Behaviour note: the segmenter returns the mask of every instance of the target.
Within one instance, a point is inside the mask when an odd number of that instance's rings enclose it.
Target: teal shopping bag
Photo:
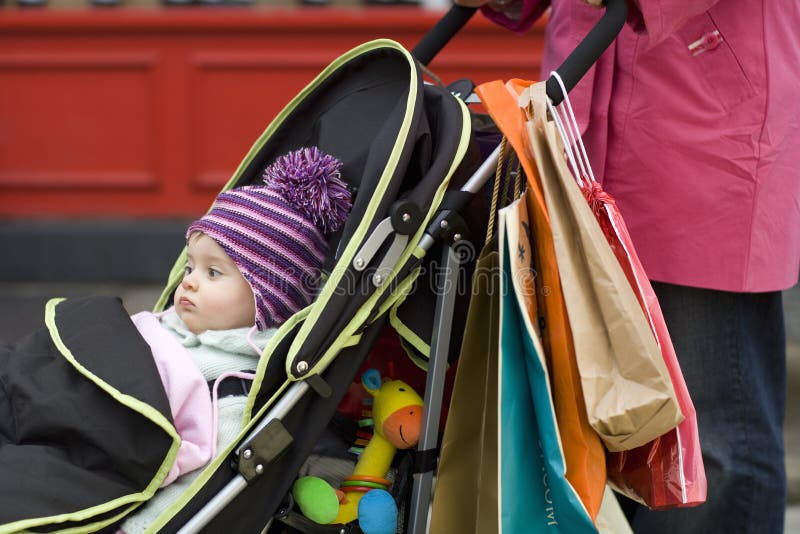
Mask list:
[[[528,302],[535,302],[535,295],[524,294],[535,290],[527,216],[524,202],[517,201],[500,211],[500,247],[501,279],[499,390],[500,519],[503,533],[560,533],[577,534],[598,532],[577,493],[565,478],[566,467],[553,405],[547,366],[537,331],[536,314],[528,309]]]

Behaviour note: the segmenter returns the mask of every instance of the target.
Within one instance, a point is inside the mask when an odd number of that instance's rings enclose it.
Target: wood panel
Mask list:
[[[196,8],[89,10],[6,10],[0,18],[0,217],[26,218],[192,217],[206,210],[220,186],[225,183],[256,139],[283,106],[334,58],[361,43],[378,37],[393,38],[409,48],[416,44],[442,14],[410,7],[268,9],[245,7],[208,9]],[[476,16],[432,63],[431,68],[446,83],[465,76],[479,82],[501,78],[536,77],[542,48],[542,26],[521,37]]]
[[[154,165],[156,146],[153,136],[154,56],[145,54],[92,52],[76,53],[47,52],[0,54],[0,113],[3,137],[0,143],[0,189],[24,186],[59,189],[92,187],[115,188],[149,188],[156,184]]]

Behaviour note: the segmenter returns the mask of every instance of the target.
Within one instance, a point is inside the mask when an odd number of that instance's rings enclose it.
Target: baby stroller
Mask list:
[[[482,160],[467,106],[443,87],[423,83],[415,56],[424,64],[475,11],[456,7],[412,54],[393,41],[377,40],[358,47],[338,58],[285,107],[251,148],[224,189],[255,183],[263,166],[297,147],[315,145],[343,161],[342,176],[355,191],[352,211],[342,230],[332,239],[324,283],[314,303],[285,322],[263,352],[249,396],[241,438],[217,455],[174,504],[151,524],[150,532],[260,532],[282,507],[298,471],[328,423],[390,315],[402,318],[401,305],[429,300],[413,337],[433,341],[420,351],[430,359],[423,420],[408,531],[424,530],[434,467],[444,370],[450,353],[457,353],[461,335],[452,320],[457,311],[455,285],[442,281],[450,290],[405,300],[423,264],[440,251],[445,273],[458,273],[460,260],[454,250],[470,228],[462,215],[474,200],[480,205],[479,191],[496,167],[497,152]],[[96,514],[62,515],[32,526],[47,531],[66,530],[86,532],[113,528],[128,510],[105,507]],[[181,279],[186,261],[185,250],[176,261],[155,309],[164,310]],[[315,531],[344,532],[358,527],[320,526]],[[562,75],[570,88],[581,76]],[[485,224],[478,215],[477,225]]]
[[[410,53],[391,40],[378,40],[359,46],[334,61],[284,108],[253,146],[224,190],[257,182],[265,165],[298,147],[315,146],[342,161],[341,175],[353,192],[353,208],[344,226],[330,241],[324,283],[314,303],[285,322],[264,349],[249,395],[243,435],[259,424],[257,436],[220,452],[182,496],[149,527],[152,532],[174,532],[196,515],[238,473],[244,474],[245,486],[203,529],[245,532],[262,530],[286,495],[296,472],[317,440],[392,309],[404,295],[396,288],[411,285],[426,254],[420,243],[425,235],[432,242],[463,232],[442,213],[463,206],[470,197],[447,195],[448,183],[462,182],[479,163],[467,107],[441,87],[423,84],[420,69]],[[68,301],[49,304],[50,330],[42,334],[57,359],[68,361],[75,389],[98,389],[114,410],[159,421],[156,440],[143,439],[154,431],[151,424],[141,425],[141,436],[125,440],[146,450],[157,471],[174,451],[176,435],[163,420],[169,409],[125,380],[123,371],[100,369],[100,360],[87,362],[69,336],[80,327],[64,319],[85,303]],[[3,531],[37,529],[87,532],[112,529],[146,497],[142,492],[158,486],[152,473],[135,480],[129,494],[115,488],[106,502],[81,497],[79,510],[72,509],[71,494],[59,500],[43,514],[46,488],[38,484],[33,500],[42,502],[43,507],[12,506],[11,491],[3,491]],[[166,309],[187,265],[185,250],[176,262],[156,309]],[[106,308],[96,308],[86,321],[99,323],[111,317]],[[70,465],[65,460],[49,476],[59,480]],[[107,447],[97,446],[101,451],[90,463],[107,463]],[[6,449],[7,456],[24,450],[29,441]],[[263,421],[266,409],[286,414]],[[59,455],[49,445],[47,458]],[[124,314],[116,314],[114,322],[124,322]],[[149,382],[143,375],[135,384]],[[25,358],[8,357],[8,361],[21,361]]]
[[[250,394],[248,415],[253,435],[217,457],[182,499],[152,526],[153,531],[260,531],[280,507],[298,471],[321,434],[392,310],[406,293],[398,290],[413,283],[428,247],[443,239],[458,240],[466,233],[450,214],[466,205],[471,195],[447,191],[450,183],[462,183],[480,163],[467,107],[443,88],[422,83],[419,67],[410,53],[391,40],[377,40],[357,47],[333,62],[279,114],[245,158],[226,188],[252,183],[266,163],[299,146],[315,145],[343,160],[342,176],[356,190],[352,211],[340,234],[331,242],[327,278],[314,303],[285,322],[265,349]],[[182,275],[185,259],[181,256],[176,263],[157,308],[165,306]],[[231,458],[235,459],[236,470],[231,470]],[[450,339],[444,328],[439,334]]]
[[[425,144],[435,148],[435,157],[422,175],[431,181],[419,180],[416,167],[408,168],[400,189],[416,184],[414,190],[401,195],[385,212],[366,225],[367,233],[347,233],[355,224],[352,216],[341,242],[349,241],[346,252],[338,257],[338,266],[363,279],[371,277],[374,290],[370,295],[323,300],[333,277],[313,306],[303,326],[294,326],[277,345],[263,376],[280,376],[284,368],[293,384],[273,406],[266,401],[260,411],[269,410],[254,430],[254,436],[237,448],[239,474],[199,509],[182,508],[166,526],[183,525],[181,532],[214,531],[229,528],[229,520],[245,527],[238,518],[253,512],[239,495],[256,494],[262,516],[246,526],[255,529],[269,521],[270,515],[279,509],[299,467],[334,411],[344,389],[353,380],[371,342],[378,334],[388,309],[403,301],[384,289],[384,273],[402,286],[413,276],[424,255],[439,243],[445,272],[458,274],[459,259],[453,250],[468,229],[459,213],[466,214],[470,200],[480,200],[483,187],[496,170],[499,147],[479,159],[469,114],[463,103],[441,88],[427,84],[421,89],[428,122]],[[405,532],[425,532],[436,453],[444,371],[451,353],[459,351],[461,318],[456,319],[455,291],[439,290],[434,315],[426,330],[416,329],[416,336],[432,340],[426,355],[429,359],[423,428],[415,462],[415,480]],[[615,38],[626,16],[618,10],[608,14],[558,70],[568,92]],[[412,70],[415,59],[425,65],[471,17],[476,10],[455,6],[410,54],[384,41],[365,45],[387,47],[404,58]],[[255,461],[254,443],[291,443],[298,448],[280,458],[272,447]],[[427,204],[406,201],[423,198],[423,190],[435,201],[419,225],[406,227],[404,221],[419,220],[416,209]],[[356,525],[309,526],[305,532],[358,532]],[[548,94],[556,105],[564,98],[554,78],[548,84]],[[372,272],[365,268],[373,251],[380,252],[371,262],[379,266]],[[351,346],[347,336],[359,336],[358,346]],[[272,383],[270,390],[283,390],[287,384]],[[253,414],[266,394],[256,396]],[[455,287],[451,280],[442,282],[442,287]],[[480,228],[486,220],[479,220],[471,226]],[[309,336],[316,324],[318,337]],[[208,484],[202,488],[202,495],[208,495]],[[264,466],[262,475],[257,472],[259,464]],[[383,198],[380,205],[392,204]]]
[[[292,479],[318,437],[400,296],[398,285],[411,283],[423,258],[419,243],[427,231],[437,241],[448,225],[435,219],[445,201],[457,206],[466,199],[446,197],[447,185],[469,175],[478,161],[467,108],[441,87],[423,85],[420,69],[411,55],[396,42],[380,39],[355,48],[333,62],[282,110],[247,154],[224,190],[260,181],[264,165],[299,147],[315,146],[342,161],[341,175],[353,192],[353,207],[344,227],[330,239],[324,282],[314,303],[285,322],[264,349],[245,408],[246,433],[262,421],[265,410],[294,403],[291,413],[267,422],[257,437],[222,452],[203,470],[186,493],[150,527],[153,532],[175,531],[191,518],[239,472],[246,473],[247,487],[205,528],[238,532],[259,531],[268,521],[291,486]],[[50,392],[65,390],[62,405],[71,406],[73,390],[92,395],[102,415],[68,413],[71,421],[86,419],[76,436],[55,420],[69,410],[58,410],[55,394],[47,421],[32,421],[7,441],[0,426],[2,481],[0,485],[0,532],[36,529],[84,532],[112,529],[156,489],[159,476],[179,442],[162,395],[141,385],[161,383],[156,375],[142,372],[127,352],[147,350],[130,328],[119,334],[127,314],[109,302],[72,300],[49,302],[47,326],[35,340],[0,348],[0,379],[13,370],[16,383],[37,393],[15,390],[9,398],[37,397],[49,402],[24,375],[47,378]],[[186,250],[178,257],[156,309],[165,310],[182,277],[186,262]],[[86,442],[80,458],[68,458],[53,442],[57,439]],[[125,466],[120,472],[82,478],[77,472],[100,466]],[[114,369],[106,353],[117,345],[130,348]],[[91,345],[80,336],[92,328],[101,340]],[[49,495],[58,480],[68,487],[63,496]],[[113,430],[114,419],[130,428],[123,437]],[[23,481],[27,472],[37,479],[29,484],[14,482],[18,475]],[[58,373],[46,374],[50,362],[56,362]],[[25,411],[22,400],[11,409],[21,414]],[[307,396],[291,384],[307,386]]]

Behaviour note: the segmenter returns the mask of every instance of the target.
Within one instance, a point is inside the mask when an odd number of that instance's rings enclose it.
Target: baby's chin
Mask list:
[[[178,316],[183,322],[187,329],[194,334],[197,335],[207,331],[220,331],[237,329],[242,328],[250,328],[254,326],[254,322],[251,324],[245,321],[237,323],[225,323],[204,321],[198,314],[192,311],[182,309],[180,306],[176,306],[175,309]]]
[[[197,335],[209,329],[197,316],[197,315],[182,309],[178,306],[174,307],[178,316],[182,321],[188,330],[194,334]]]

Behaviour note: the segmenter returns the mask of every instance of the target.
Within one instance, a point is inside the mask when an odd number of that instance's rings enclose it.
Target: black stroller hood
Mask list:
[[[420,92],[422,96],[421,113],[407,140],[408,145],[395,169],[395,178],[367,226],[366,241],[374,240],[373,232],[379,234],[376,228],[381,222],[388,228],[390,224],[393,231],[381,245],[370,264],[356,247],[354,259],[347,255],[336,267],[343,273],[340,278],[329,281],[337,284],[322,306],[316,305],[317,314],[306,319],[304,336],[301,330],[299,337],[303,342],[293,344],[286,370],[297,379],[303,375],[302,368],[310,369],[325,357],[329,347],[334,347],[327,355],[334,357],[335,341],[358,313],[362,316],[350,330],[351,335],[356,335],[383,310],[381,305],[403,280],[397,276],[409,274],[410,268],[418,263],[416,256],[408,256],[405,261],[393,262],[398,257],[392,253],[390,242],[407,235],[412,244],[416,233],[426,230],[422,225],[428,222],[436,210],[442,197],[436,199],[436,193],[456,171],[463,171],[467,164],[459,169],[454,167],[454,162],[463,161],[464,154],[457,154],[465,142],[459,134],[469,123],[456,99],[439,87],[425,85]],[[354,230],[365,221],[357,214],[350,218],[346,231]],[[391,267],[387,270],[378,266],[384,261]],[[374,295],[378,289],[384,289],[381,296]],[[376,282],[377,274],[382,277],[382,282]],[[357,242],[364,244],[365,239],[357,238]]]
[[[404,265],[416,260],[411,254],[440,202],[451,177],[472,172],[460,164],[466,159],[477,165],[477,156],[467,150],[471,146],[469,113],[465,105],[443,88],[424,84],[416,60],[399,44],[390,40],[373,40],[339,57],[291,101],[258,139],[225,189],[259,182],[264,167],[283,154],[304,146],[316,146],[343,161],[341,174],[354,193],[353,208],[342,230],[330,239],[325,282],[298,329],[285,324],[278,337],[293,336],[291,345],[286,356],[286,372],[296,380],[321,371],[342,347],[351,344],[368,322],[375,319],[381,302],[386,299],[393,281]],[[163,308],[179,282],[185,263],[185,254],[179,258],[157,308]],[[376,277],[378,266],[390,269]]]
[[[397,275],[406,271],[403,266],[417,262],[411,253],[437,209],[450,178],[470,165],[461,165],[468,153],[470,126],[466,108],[443,88],[422,84],[418,68],[405,50],[395,50],[397,54],[409,61],[408,93],[413,109],[390,108],[379,134],[371,144],[354,209],[345,228],[338,257],[327,283],[297,336],[288,354],[287,372],[295,378],[300,378],[331,359],[349,336],[357,336],[382,310],[381,305],[399,281]],[[388,104],[397,97],[386,94]]]

